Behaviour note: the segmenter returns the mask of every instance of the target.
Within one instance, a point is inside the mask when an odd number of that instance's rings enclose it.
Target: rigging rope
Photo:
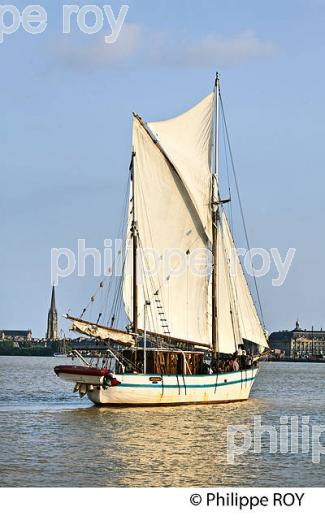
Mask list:
[[[122,302],[122,282],[121,284],[122,275],[118,281],[115,271],[117,261],[120,261],[122,251],[119,251],[117,255],[115,251],[112,267],[104,266],[108,273],[104,272],[104,277],[101,281],[95,292],[92,294],[88,303],[83,309],[80,318],[83,318],[86,312],[89,311],[89,321],[91,321],[91,311],[99,290],[103,288],[108,276],[109,280],[106,286],[107,287],[105,296],[101,290],[100,307],[96,323],[98,323],[101,319],[108,324],[109,320],[118,321],[121,312]],[[128,219],[129,180],[127,177],[127,188],[125,191],[124,200],[122,206],[122,213],[119,220],[118,235],[118,239],[125,236]],[[107,318],[109,302],[109,298],[111,291],[114,291],[113,296],[113,303],[109,317]],[[121,270],[124,272],[124,262]]]
[[[228,128],[225,116],[223,101],[220,94],[220,101],[222,116],[224,124],[229,152],[233,174],[235,182],[236,190],[244,231],[246,243],[248,250],[252,267],[253,267],[252,262],[251,250],[248,235],[244,214],[243,208],[240,195],[239,188],[238,180],[236,172],[232,150],[229,135]],[[263,312],[259,293],[257,281],[255,274],[254,267],[253,269],[253,274],[254,284],[256,292],[259,308],[261,320],[264,328],[265,328],[265,325]]]
[[[229,219],[231,232],[233,233],[233,221],[232,206],[231,191],[231,187],[229,171],[228,156],[227,152],[226,137],[226,132],[224,122],[224,118],[222,118],[223,126],[223,130],[222,134],[223,140],[225,159],[226,165],[226,170],[228,186],[229,199],[229,205],[227,203],[227,208],[229,207]]]

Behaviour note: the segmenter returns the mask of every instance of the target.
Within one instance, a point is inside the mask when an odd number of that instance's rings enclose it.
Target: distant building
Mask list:
[[[57,340],[58,338],[58,320],[56,307],[55,300],[55,288],[53,285],[52,289],[51,302],[50,308],[48,314],[48,318],[47,329],[46,338],[49,340]]]
[[[272,349],[278,349],[284,351],[287,357],[296,357],[325,356],[325,331],[321,330],[303,330],[300,326],[299,321],[296,321],[296,327],[291,331],[280,331],[271,333],[269,337],[269,342]]]
[[[32,332],[29,328],[29,330],[0,330],[0,340],[3,341],[7,340],[10,341],[17,341],[15,342],[24,341],[31,341],[32,339]]]

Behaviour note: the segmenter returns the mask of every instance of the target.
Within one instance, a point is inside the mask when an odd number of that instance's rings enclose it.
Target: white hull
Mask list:
[[[207,404],[247,400],[259,368],[253,368],[246,370],[221,374],[186,376],[165,375],[161,377],[161,381],[153,382],[150,378],[156,380],[158,376],[154,376],[139,374],[117,374],[116,379],[122,383],[105,389],[101,386],[97,386],[91,391],[87,392],[88,398],[97,405],[118,406],[145,406],[199,404]]]

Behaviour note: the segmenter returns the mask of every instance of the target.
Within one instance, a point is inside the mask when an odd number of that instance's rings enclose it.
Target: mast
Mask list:
[[[131,228],[133,256],[133,321],[132,330],[134,334],[138,334],[138,297],[137,274],[137,250],[138,246],[137,231],[137,225],[135,211],[135,194],[134,171],[134,161],[135,153],[133,150],[130,168],[132,187],[132,219]]]
[[[214,154],[214,172],[212,175],[212,198],[211,202],[212,220],[212,250],[213,258],[212,281],[212,346],[214,354],[217,354],[218,350],[217,312],[217,269],[216,265],[217,259],[217,225],[219,218],[218,193],[215,193],[218,184],[219,162],[219,88],[220,90],[218,73],[216,73],[215,86],[215,131]]]

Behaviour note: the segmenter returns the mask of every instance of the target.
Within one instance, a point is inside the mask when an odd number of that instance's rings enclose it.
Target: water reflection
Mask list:
[[[71,392],[71,387],[52,375],[55,359],[32,358],[0,358],[1,369],[0,404],[1,449],[0,454],[0,485],[7,486],[244,486],[325,485],[321,464],[312,464],[310,455],[293,455],[269,454],[266,442],[260,455],[251,451],[237,458],[234,465],[227,464],[227,425],[232,424],[252,425],[254,415],[261,415],[263,423],[278,424],[280,415],[309,415],[313,420],[325,424],[324,365],[312,365],[313,379],[308,364],[264,364],[254,387],[252,399],[243,403],[203,406],[187,406],[160,408],[97,408]],[[21,377],[13,379],[12,374],[19,372]]]

